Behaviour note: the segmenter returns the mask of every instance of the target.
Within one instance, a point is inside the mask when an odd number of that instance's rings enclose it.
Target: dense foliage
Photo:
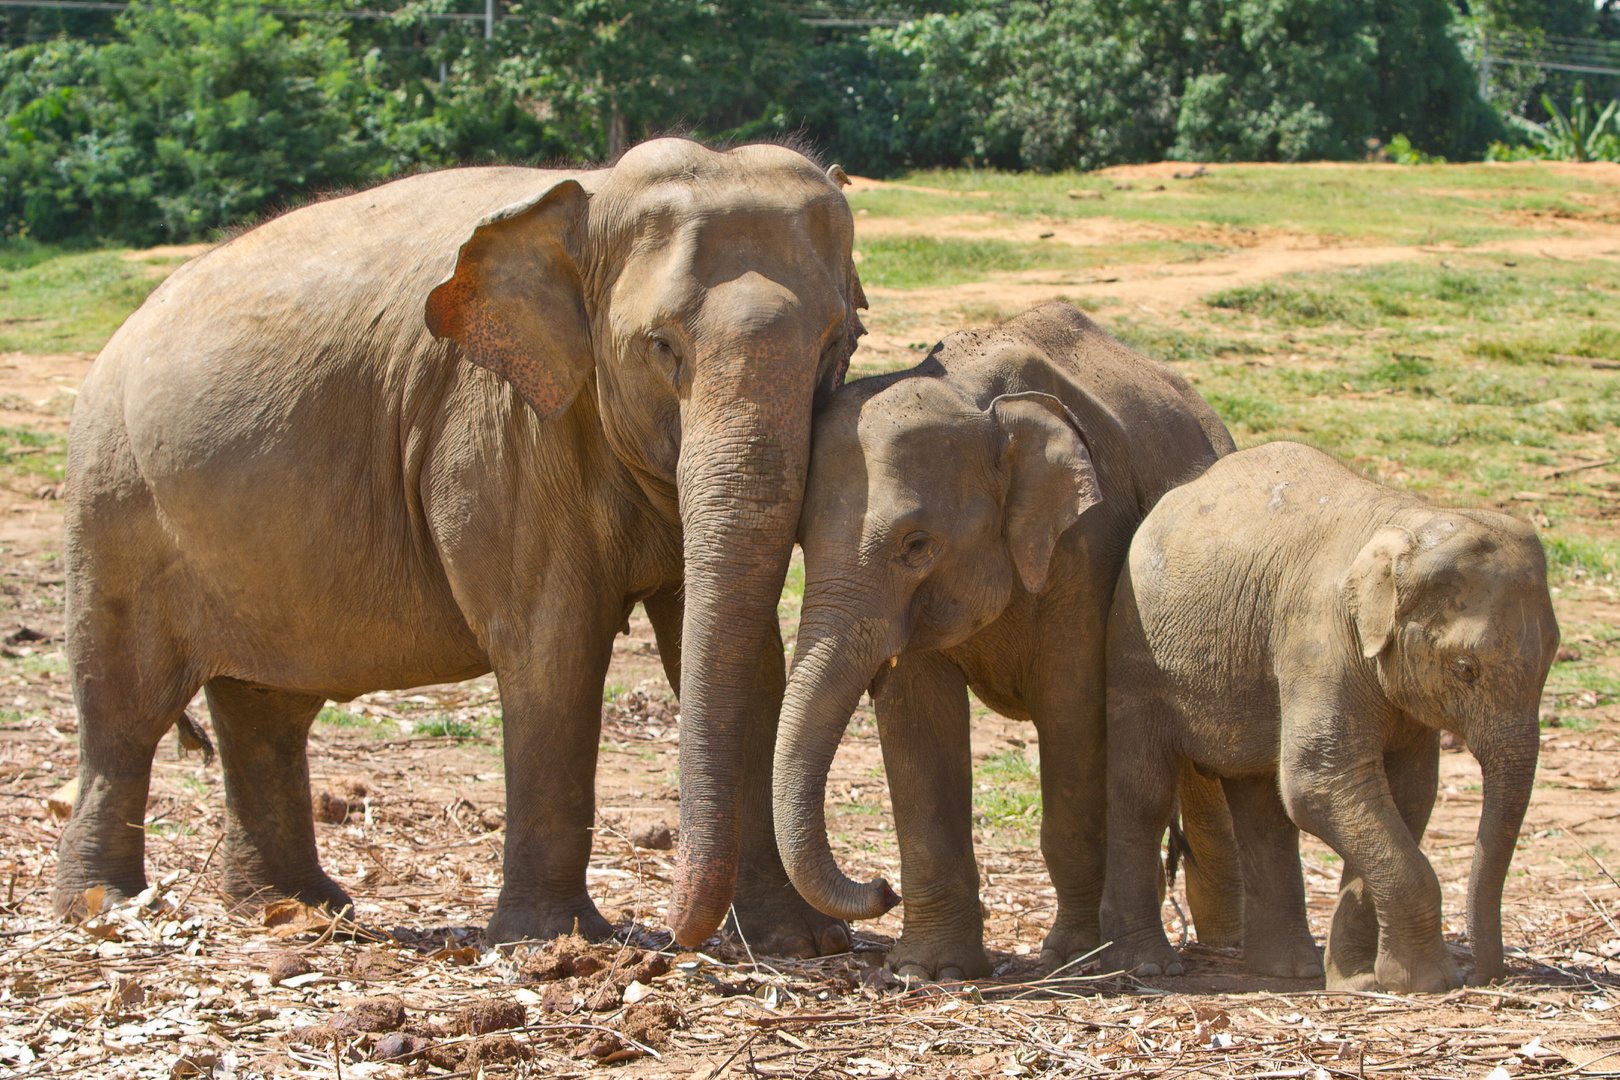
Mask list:
[[[492,159],[604,158],[652,132],[682,129],[733,139],[802,132],[851,169],[871,173],[965,162],[1007,168],[1089,168],[1133,159],[1280,160],[1362,157],[1371,141],[1404,134],[1412,152],[1471,158],[1513,132],[1479,96],[1477,78],[1458,41],[1509,24],[1552,34],[1614,30],[1587,1],[1351,0],[948,0],[908,4],[915,18],[897,25],[848,24],[875,7],[860,0],[519,0],[506,6],[493,41],[483,40],[481,21],[443,19],[452,0],[418,0],[387,20],[337,17],[354,0],[280,0],[273,12],[243,0],[139,0],[123,12],[5,8],[0,26],[13,47],[0,54],[0,230],[41,240],[104,236],[132,242],[188,239],[315,191],[374,182],[413,169]],[[1559,98],[1557,79],[1544,78],[1534,92]]]

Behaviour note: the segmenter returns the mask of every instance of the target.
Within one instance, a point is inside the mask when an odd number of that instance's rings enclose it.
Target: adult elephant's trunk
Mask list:
[[[831,764],[851,714],[876,670],[886,661],[883,627],[859,621],[852,627],[841,630],[802,624],[779,728],[773,776],[774,814],[777,842],[789,877],[804,899],[822,912],[843,919],[876,918],[900,902],[885,878],[861,884],[842,874],[830,849],[825,818],[825,787]],[[812,595],[807,588],[806,608],[812,607]]]
[[[690,423],[684,429],[677,478],[684,539],[685,597],[681,674],[680,846],[668,919],[678,945],[696,947],[719,927],[731,903],[739,857],[738,810],[750,694],[769,629],[773,624],[798,521],[808,455],[809,388],[801,396],[780,393],[777,407],[752,405],[712,411],[706,422]]]
[[[1501,921],[1501,902],[1505,879],[1531,794],[1539,750],[1539,721],[1535,715],[1481,726],[1468,734],[1468,745],[1482,766],[1483,800],[1470,876],[1468,900],[1469,934],[1475,960],[1474,983],[1485,984],[1503,975],[1503,947]]]

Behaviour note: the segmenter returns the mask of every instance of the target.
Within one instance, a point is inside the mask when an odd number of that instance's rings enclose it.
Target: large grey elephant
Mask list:
[[[1306,919],[1298,839],[1300,827],[1328,842],[1344,859],[1342,890],[1328,938],[1326,974],[1329,989],[1447,991],[1461,982],[1441,934],[1441,888],[1419,845],[1435,800],[1441,730],[1461,735],[1483,768],[1484,794],[1466,904],[1477,982],[1502,974],[1501,892],[1532,787],[1539,746],[1539,698],[1559,641],[1541,545],[1528,524],[1496,511],[1447,509],[1365,479],[1319,450],[1277,442],[1232,455],[1159,502],[1136,534],[1108,626],[1109,825],[1106,891],[1102,908],[1105,964],[1157,974],[1181,971],[1159,917],[1156,852],[1185,766],[1222,780],[1241,856],[1245,959],[1253,969],[1286,977],[1324,973]]]
[[[1104,850],[1104,623],[1133,529],[1162,492],[1233,448],[1227,429],[1188,383],[1166,366],[1132,352],[1067,304],[1050,304],[993,329],[954,333],[912,370],[850,383],[818,417],[801,534],[806,580],[801,622],[774,764],[777,835],[790,877],[811,904],[845,918],[875,918],[897,900],[884,880],[859,885],[842,875],[829,849],[824,816],[825,782],[836,747],[862,691],[870,688],[875,703],[900,845],[905,903],[904,934],[887,958],[892,970],[921,978],[977,977],[988,973],[973,845],[968,687],[997,712],[1036,723],[1042,766],[1042,848],[1057,892],[1058,912],[1042,949],[1051,969],[1097,947]]]
[[[488,931],[497,941],[610,931],[586,891],[602,687],[614,636],[643,601],[682,701],[680,855],[669,919],[678,943],[695,946],[718,926],[733,902],[755,950],[803,955],[847,947],[847,927],[808,908],[790,889],[774,845],[768,770],[785,673],[775,610],[799,519],[813,401],[838,386],[860,330],[850,211],[835,179],[796,151],[764,144],[718,153],[683,139],[643,143],[610,168],[576,171],[486,167],[425,174],[296,211],[247,233],[174,273],[120,329],[96,361],[74,408],[67,473],[68,648],[81,724],[81,794],[61,841],[54,904],[68,912],[89,885],[130,896],[144,887],[142,820],[154,748],[200,686],[208,693],[227,787],[224,886],[233,897],[285,895],[340,904],[348,898],[317,864],[305,755],[306,733],[323,703],[379,689],[466,679],[493,670],[500,684],[508,800],[503,886]]]

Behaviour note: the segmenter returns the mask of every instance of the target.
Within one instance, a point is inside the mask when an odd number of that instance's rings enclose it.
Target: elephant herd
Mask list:
[[[1286,442],[1241,451],[1189,383],[1060,303],[944,340],[913,370],[844,383],[864,307],[842,174],[776,144],[717,150],[661,138],[597,169],[471,168],[419,175],[272,219],[180,269],[118,330],[94,364],[73,409],[66,480],[67,646],[81,731],[79,798],[60,842],[54,906],[71,919],[93,885],[128,898],[145,888],[142,821],[154,751],[200,688],[206,695],[225,773],[224,889],[234,898],[348,902],[316,858],[305,739],[325,701],[494,673],[500,689],[507,796],[503,883],[487,932],[497,942],[612,932],[587,893],[601,696],[615,636],[642,603],[681,701],[679,854],[667,919],[677,944],[696,947],[732,916],[755,951],[808,957],[849,948],[848,919],[877,916],[901,901],[889,884],[846,879],[828,847],[823,804],[831,757],[863,691],[876,704],[906,890],[903,932],[887,961],[900,974],[949,980],[988,974],[972,838],[968,690],[1002,714],[1035,722],[1041,751],[1042,847],[1058,900],[1041,958],[1051,971],[1098,953],[1108,967],[1169,975],[1182,969],[1160,923],[1161,837],[1179,817],[1199,938],[1242,948],[1254,969],[1357,989],[1442,990],[1461,981],[1441,934],[1441,889],[1419,845],[1436,793],[1439,732],[1459,734],[1483,766],[1484,798],[1467,904],[1477,981],[1502,973],[1500,895],[1535,773],[1539,695],[1558,642],[1539,540],[1514,517],[1446,508],[1371,483],[1320,452]],[[1324,958],[1305,921],[1298,829],[1333,845],[1345,868]],[[795,542],[806,558],[803,618],[788,679],[775,607]]]

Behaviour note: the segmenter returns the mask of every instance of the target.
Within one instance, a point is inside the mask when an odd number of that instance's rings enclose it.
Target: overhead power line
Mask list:
[[[1514,32],[1498,32],[1482,35],[1474,51],[1479,72],[1481,97],[1488,93],[1490,69],[1493,65],[1518,66],[1601,75],[1620,76],[1620,42],[1549,35],[1532,35]]]

